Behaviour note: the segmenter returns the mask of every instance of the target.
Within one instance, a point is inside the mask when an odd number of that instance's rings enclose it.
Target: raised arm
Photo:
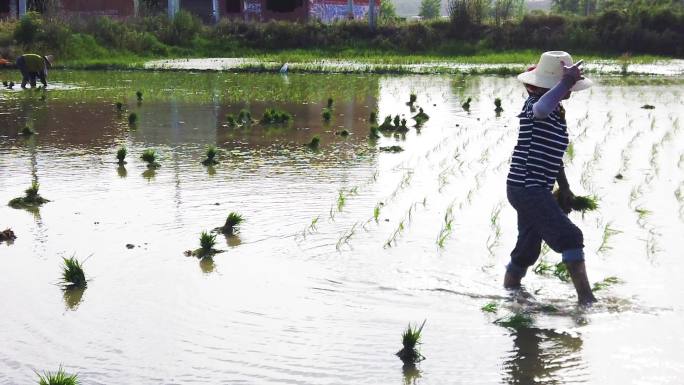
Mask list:
[[[561,66],[563,67],[563,75],[561,81],[555,86],[543,95],[541,97],[532,107],[535,119],[546,119],[557,107],[577,81],[582,80],[582,75],[580,66],[583,61],[579,61],[571,67],[566,67],[565,63],[561,62]]]

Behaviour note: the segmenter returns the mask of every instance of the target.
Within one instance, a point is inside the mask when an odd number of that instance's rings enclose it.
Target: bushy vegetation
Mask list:
[[[11,60],[21,52],[30,51],[55,53],[59,61],[85,61],[107,63],[153,57],[256,55],[265,52],[304,49],[335,56],[343,56],[348,53],[375,52],[379,54],[471,55],[487,51],[528,49],[539,50],[560,47],[568,51],[619,55],[623,53],[684,56],[684,5],[680,2],[657,1],[655,5],[635,3],[626,6],[624,0],[614,0],[602,3],[598,9],[590,5],[576,12],[574,5],[557,6],[557,12],[549,14],[537,11],[525,15],[518,0],[448,0],[449,18],[418,21],[406,21],[380,12],[379,24],[373,32],[365,21],[344,21],[328,24],[318,22],[296,23],[281,21],[258,22],[224,19],[214,26],[202,25],[199,19],[181,10],[172,21],[164,14],[155,14],[122,20],[116,20],[104,17],[86,18],[46,17],[30,12],[20,20],[0,22],[0,55]]]

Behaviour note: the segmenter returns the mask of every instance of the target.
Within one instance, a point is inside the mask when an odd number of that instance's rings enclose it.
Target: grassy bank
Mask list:
[[[447,20],[416,22],[398,22],[381,25],[374,32],[363,22],[341,22],[332,24],[275,22],[259,23],[225,20],[213,26],[202,25],[197,18],[181,11],[174,20],[156,16],[118,21],[107,18],[77,19],[54,18],[46,19],[39,15],[30,13],[21,20],[0,22],[0,56],[11,60],[24,52],[54,53],[57,57],[57,67],[79,69],[141,69],[147,61],[159,59],[228,57],[253,59],[253,63],[230,69],[248,71],[272,70],[282,63],[303,64],[331,60],[363,64],[365,72],[408,72],[404,66],[426,63],[432,65],[431,72],[450,72],[454,63],[483,64],[517,64],[516,68],[508,67],[511,72],[536,61],[541,50],[563,49],[586,61],[613,60],[624,63],[649,63],[667,58],[684,56],[684,46],[674,42],[684,40],[684,27],[677,25],[665,28],[655,25],[646,15],[635,21],[610,14],[588,17],[545,15],[527,15],[520,20],[507,22],[500,25],[481,24],[464,26]],[[327,71],[330,66],[294,65],[293,70]],[[501,68],[484,68],[481,72],[506,72]],[[616,20],[639,27],[629,28],[615,24]],[[601,24],[613,20],[612,27]],[[679,22],[678,15],[671,23]]]

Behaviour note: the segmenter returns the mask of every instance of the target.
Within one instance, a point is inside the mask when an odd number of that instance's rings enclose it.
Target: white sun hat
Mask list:
[[[561,51],[550,51],[542,54],[538,63],[533,70],[522,73],[517,77],[522,83],[548,89],[552,88],[559,83],[563,75],[563,70],[561,62],[566,66],[572,66],[574,63],[572,57],[567,52]],[[593,82],[589,79],[583,78],[572,87],[570,91],[578,91],[586,89],[592,86]]]

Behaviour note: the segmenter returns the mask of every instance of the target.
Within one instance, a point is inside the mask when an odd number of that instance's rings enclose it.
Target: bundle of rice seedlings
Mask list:
[[[583,213],[596,210],[598,207],[598,198],[592,195],[590,196],[573,196],[570,202],[561,202],[560,197],[560,190],[557,189],[553,191],[553,195],[556,200],[562,208],[564,212],[568,213],[571,211],[577,211]]]
[[[79,385],[80,383],[76,374],[72,375],[65,373],[61,366],[60,366],[57,372],[53,373],[49,372],[44,372],[43,374],[35,373],[38,375],[39,385]]]
[[[495,112],[498,113],[502,112],[503,110],[502,106],[501,105],[502,102],[500,98],[495,98],[494,104],[495,106]]]
[[[396,153],[404,151],[402,147],[397,145],[395,145],[391,146],[379,147],[379,149],[381,152],[385,152]]]
[[[127,151],[126,147],[122,146],[117,150],[117,152],[116,156],[119,165],[124,165],[125,163],[126,165],[125,158],[127,155]]]
[[[202,164],[206,166],[214,165],[218,164],[218,161],[214,159],[218,152],[218,151],[216,147],[217,146],[211,145],[207,147],[206,152],[206,159],[202,161]]]
[[[320,144],[320,136],[318,135],[314,135],[311,140],[307,145],[310,149],[318,149],[318,148]]]
[[[417,347],[420,343],[423,328],[427,320],[424,320],[420,327],[412,326],[410,323],[402,335],[402,342],[403,348],[395,354],[406,364],[413,364],[424,360],[425,358],[419,351]]]
[[[117,111],[122,112],[124,109],[124,104],[121,102],[116,102],[116,107]]]
[[[40,184],[34,180],[30,187],[25,190],[25,196],[12,199],[9,203],[10,206],[14,208],[33,208],[38,207],[43,204],[49,202],[49,200],[42,197],[38,193]]]
[[[348,130],[344,129],[345,130],[337,131],[336,130],[335,135],[338,135],[342,137],[347,137],[351,134],[350,133]]]
[[[138,101],[142,101],[143,99],[143,95],[142,91],[138,91],[137,90],[136,95]]]
[[[655,106],[648,104],[643,105],[641,108],[644,109],[655,109]]]
[[[415,93],[411,93],[410,95],[409,102],[408,101],[407,105],[413,105],[417,100],[417,95]]]
[[[332,113],[330,109],[326,108],[322,111],[322,117],[325,122],[329,122],[332,118]]]
[[[462,104],[462,108],[466,111],[469,112],[470,108],[470,104],[472,100],[471,96],[470,98],[469,96],[466,101]]]
[[[331,97],[329,97],[327,101],[327,107],[328,109],[332,109],[333,105],[333,98]]]
[[[200,250],[205,254],[209,253],[213,248],[215,246],[216,240],[216,235],[205,231],[203,231],[200,235]]]
[[[79,288],[85,288],[87,285],[87,281],[83,271],[82,264],[73,256],[69,258],[63,258],[63,264],[61,282],[64,289]]]
[[[496,313],[498,309],[498,307],[496,303],[492,302],[493,303],[489,303],[483,306],[481,309],[483,312],[492,313]]]
[[[369,122],[374,125],[377,125],[377,112],[375,111],[371,111],[369,117]]]
[[[7,241],[12,241],[16,239],[16,237],[13,231],[9,228],[8,228],[1,232],[0,233],[0,242]]]
[[[423,108],[419,108],[419,113],[412,117],[416,122],[416,126],[422,126],[428,119],[429,121],[429,115],[424,112]]]
[[[379,139],[380,137],[379,133],[379,129],[376,125],[372,125],[370,128],[368,137],[371,139]]]
[[[513,315],[495,320],[494,323],[501,326],[517,330],[531,327],[534,325],[534,321],[531,316],[525,313],[515,313]]]
[[[155,149],[145,149],[142,154],[140,158],[144,161],[148,163],[148,168],[149,168],[153,169],[158,168],[162,166],[156,161],[158,156],[158,155]]]
[[[241,214],[234,212],[230,212],[227,218],[224,226],[220,229],[222,233],[229,235],[233,235],[239,231],[239,226],[244,222],[244,218]]]
[[[226,117],[226,121],[228,126],[232,128],[237,126],[237,121],[234,115],[232,114],[228,114]]]
[[[569,282],[571,279],[569,271],[567,268],[567,266],[564,262],[560,262],[555,265],[553,273],[554,276],[558,277],[561,281],[565,282]]]
[[[134,113],[129,114],[128,119],[129,125],[133,125],[137,123],[138,119],[138,117],[137,113],[133,112]]]
[[[595,283],[592,288],[592,291],[596,291],[603,290],[607,288],[612,285],[620,283],[620,280],[616,277],[612,276],[604,279],[603,281]]]
[[[264,125],[277,124],[285,124],[292,120],[292,115],[286,111],[280,110],[274,108],[270,108],[265,110],[261,119],[260,123]]]
[[[384,131],[390,131],[394,130],[394,126],[392,124],[392,118],[389,114],[388,116],[386,116],[383,122],[379,127],[378,125],[379,130]]]
[[[252,120],[251,113],[249,110],[245,109],[241,109],[238,114],[237,120],[238,124],[243,125],[250,125],[252,124]]]
[[[36,134],[36,132],[33,128],[28,125],[25,125],[19,133],[21,135],[27,137],[31,136]]]

